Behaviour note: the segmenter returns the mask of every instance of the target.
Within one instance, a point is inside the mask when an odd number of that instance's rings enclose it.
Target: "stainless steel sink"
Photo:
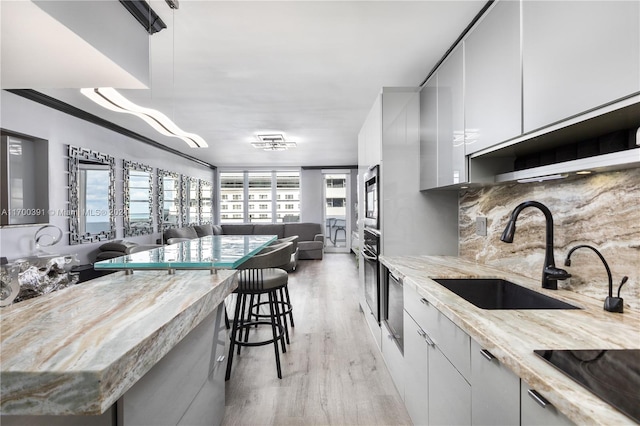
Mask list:
[[[491,310],[540,309],[580,309],[580,308],[526,288],[502,279],[468,278],[470,279],[433,279],[438,283],[479,308]]]

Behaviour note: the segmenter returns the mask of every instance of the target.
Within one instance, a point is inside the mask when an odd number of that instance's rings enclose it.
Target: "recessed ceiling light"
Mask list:
[[[581,171],[577,171],[576,174],[579,175],[588,175],[592,173],[593,172],[588,170],[585,170]]]

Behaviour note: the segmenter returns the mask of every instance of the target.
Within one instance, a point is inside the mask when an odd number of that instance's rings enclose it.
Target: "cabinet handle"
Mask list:
[[[417,332],[421,337],[426,338],[426,334],[427,335],[425,331],[421,329],[417,329]]]
[[[489,351],[485,349],[481,349],[480,352],[487,360],[491,361],[496,358],[495,357],[495,356],[489,352]]]
[[[224,355],[220,355],[216,360],[218,362],[223,362],[225,360],[225,356]]]
[[[422,303],[428,306],[429,305],[429,301],[427,299],[423,298],[420,299],[421,303]]]
[[[546,408],[552,405],[549,401],[544,398],[543,396],[533,389],[529,389],[528,392],[529,396],[535,400],[541,407]]]
[[[430,337],[426,332],[424,337],[427,344],[432,347],[435,347],[435,343]]]

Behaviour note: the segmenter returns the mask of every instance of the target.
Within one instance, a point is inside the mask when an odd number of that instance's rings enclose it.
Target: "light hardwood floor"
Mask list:
[[[226,384],[226,407],[223,425],[393,425],[412,424],[366,324],[358,302],[358,272],[353,254],[327,253],[322,261],[301,261],[298,270],[289,274],[289,289],[294,309],[295,328],[290,331],[291,344],[287,348],[287,353],[282,355],[282,380],[277,378],[272,346],[243,348],[241,355],[234,357],[231,379]]]

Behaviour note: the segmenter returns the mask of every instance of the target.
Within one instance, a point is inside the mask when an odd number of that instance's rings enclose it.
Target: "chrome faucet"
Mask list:
[[[553,220],[551,212],[544,204],[534,201],[525,201],[517,206],[512,212],[507,225],[500,238],[501,241],[512,244],[516,228],[516,221],[521,211],[528,207],[535,207],[542,211],[546,220],[546,243],[545,256],[542,275],[542,288],[548,289],[557,290],[557,280],[563,280],[572,276],[565,270],[556,267],[555,264],[553,249],[554,244],[553,239]]]
[[[571,266],[571,262],[570,258],[572,253],[578,249],[582,248],[586,248],[590,249],[596,253],[604,265],[608,276],[608,296],[605,300],[604,307],[605,311],[623,313],[623,300],[620,296],[620,291],[622,287],[627,281],[629,277],[624,276],[618,289],[618,293],[617,297],[613,297],[613,281],[610,268],[603,255],[595,248],[589,245],[578,245],[569,250],[564,263],[565,266]]]

